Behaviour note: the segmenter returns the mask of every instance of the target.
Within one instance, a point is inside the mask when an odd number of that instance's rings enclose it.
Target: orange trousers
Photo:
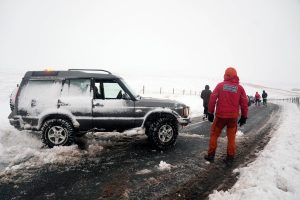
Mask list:
[[[223,118],[215,117],[215,119],[213,122],[211,129],[209,146],[208,153],[208,155],[215,155],[215,154],[217,147],[217,141],[219,136],[220,136],[222,130],[226,125],[227,129],[227,137],[228,141],[227,148],[227,156],[234,157],[236,149],[235,138],[236,138],[237,126],[237,119],[235,118]]]

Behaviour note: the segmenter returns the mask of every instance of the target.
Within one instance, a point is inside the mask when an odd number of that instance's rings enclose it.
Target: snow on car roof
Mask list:
[[[117,76],[112,74],[100,73],[89,73],[81,71],[29,71],[25,74],[24,78],[27,79],[34,77],[35,78],[44,78],[46,77],[51,79],[64,78],[92,78],[111,79],[119,79],[121,78]]]

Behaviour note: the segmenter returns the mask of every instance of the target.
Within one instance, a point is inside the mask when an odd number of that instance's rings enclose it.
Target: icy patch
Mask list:
[[[194,138],[201,138],[201,139],[205,137],[204,135],[194,134],[184,133],[180,133],[180,136]]]
[[[141,170],[135,173],[138,175],[148,174],[152,172],[152,171],[148,169],[145,169]]]
[[[171,166],[173,165],[167,163],[164,161],[160,161],[160,163],[158,167],[158,170],[163,171],[167,170],[170,171],[171,170]]]

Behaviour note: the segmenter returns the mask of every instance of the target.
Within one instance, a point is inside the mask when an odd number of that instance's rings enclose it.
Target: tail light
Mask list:
[[[13,111],[15,107],[16,97],[18,96],[19,92],[19,86],[17,83],[17,88],[11,93],[10,98],[10,107],[12,111]]]

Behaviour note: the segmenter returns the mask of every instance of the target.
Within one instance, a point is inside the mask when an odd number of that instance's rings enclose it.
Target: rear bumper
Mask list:
[[[21,126],[22,128],[22,123],[20,119],[18,118],[9,118],[9,121],[11,125],[15,127],[15,128],[20,130],[21,128],[22,130]]]
[[[36,131],[38,127],[38,120],[37,118],[27,117],[15,116],[13,117],[9,117],[9,121],[11,125],[15,127],[16,129],[21,130],[31,130]]]

